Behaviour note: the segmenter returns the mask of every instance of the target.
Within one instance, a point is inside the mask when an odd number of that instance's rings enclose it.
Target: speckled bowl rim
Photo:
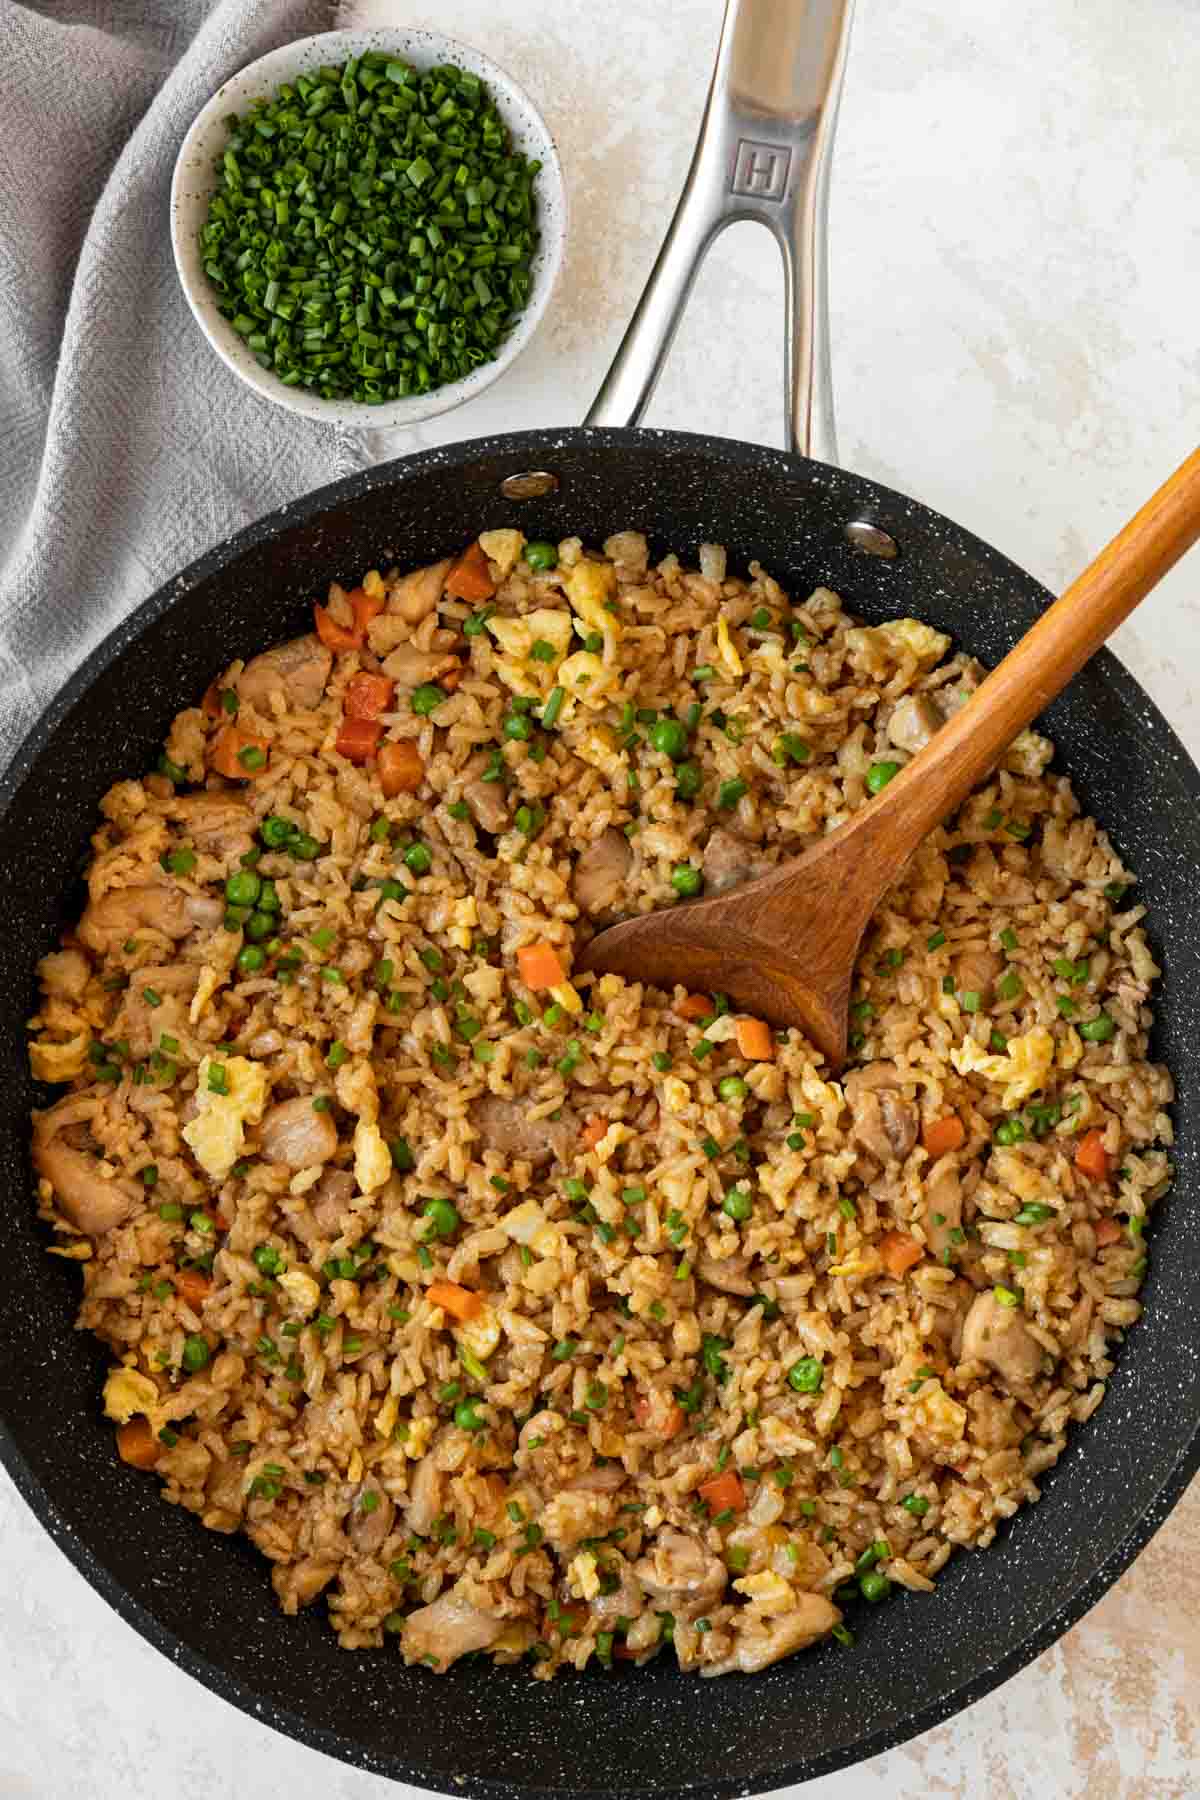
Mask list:
[[[190,125],[178,153],[171,181],[170,226],[175,265],[188,306],[212,348],[232,372],[265,398],[298,415],[332,426],[354,429],[398,429],[441,416],[483,393],[510,368],[532,339],[546,311],[561,272],[568,230],[568,203],[562,167],[550,128],[528,93],[492,59],[474,47],[438,31],[397,26],[320,33],[286,44],[247,65],[220,87]],[[297,75],[369,50],[383,50],[423,68],[446,62],[474,73],[488,85],[516,147],[523,155],[541,160],[542,167],[535,179],[540,243],[532,261],[530,298],[495,358],[459,380],[427,393],[375,405],[323,398],[303,389],[286,386],[272,371],[263,368],[218,308],[216,297],[201,264],[196,236],[215,181],[214,152],[225,133],[225,117]]]
[[[43,713],[0,778],[1,817],[74,703],[101,679],[129,644],[191,589],[261,542],[404,475],[438,469],[449,480],[460,467],[488,458],[510,458],[512,468],[543,467],[552,453],[579,439],[616,453],[646,439],[669,456],[717,450],[731,462],[754,465],[767,479],[792,472],[802,460],[749,443],[675,431],[588,429],[494,435],[427,450],[347,476],[259,519],[199,558],[162,586],[100,644]],[[1048,1649],[1101,1599],[1169,1516],[1200,1467],[1200,1432],[1193,1412],[1191,1432],[1143,1510],[1091,1572],[1081,1575],[1069,1598],[1000,1657],[907,1715],[852,1742],[771,1769],[770,1791],[849,1767],[912,1740],[987,1695]],[[0,1417],[0,1461],[45,1529],[92,1587],[146,1640],[217,1695],[265,1725],[349,1765],[430,1791],[428,1770],[407,1761],[402,1748],[386,1756],[263,1699],[250,1682],[187,1647],[116,1580],[50,1498]],[[1129,672],[1105,649],[1094,660],[1130,715],[1140,721],[1196,809],[1200,811],[1200,773],[1170,724]],[[476,1800],[578,1800],[582,1794],[604,1795],[594,1786],[532,1788],[511,1781],[456,1775],[452,1790]],[[624,1800],[729,1800],[764,1790],[732,1775],[722,1779],[620,1790]],[[858,499],[865,488],[902,512],[923,504],[862,477],[819,465],[822,481],[835,488],[845,479]],[[993,567],[1011,569],[1014,581],[1026,587],[1033,579],[1000,553],[954,522],[942,519],[948,541],[968,542],[985,552]]]

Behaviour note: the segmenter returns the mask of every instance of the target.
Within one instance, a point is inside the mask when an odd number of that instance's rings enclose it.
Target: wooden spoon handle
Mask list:
[[[937,731],[931,741],[859,817],[880,858],[895,856],[897,868],[925,834],[957,807],[977,783],[987,775],[1012,741],[1044,708],[1200,536],[1200,449],[1194,451],[987,677],[968,703]],[[877,827],[867,822],[877,807],[881,813]]]

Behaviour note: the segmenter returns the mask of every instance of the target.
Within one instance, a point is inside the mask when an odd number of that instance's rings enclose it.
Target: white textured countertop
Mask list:
[[[1197,441],[1200,313],[1200,20],[1190,0],[860,0],[831,199],[835,377],[843,461],[954,516],[1054,587],[1066,581]],[[580,419],[656,251],[689,158],[719,24],[721,0],[452,0],[402,7],[393,0],[354,0],[343,10],[360,19],[436,25],[487,48],[539,100],[559,138],[570,186],[574,226],[564,284],[533,348],[488,396],[394,445],[389,453],[491,431]],[[0,1476],[0,1800],[275,1799],[288,1792],[339,1800],[382,1800],[400,1790],[278,1737],[194,1684],[142,1641],[84,1584]],[[1183,1800],[1200,1792],[1200,1486],[1106,1599],[1048,1654],[962,1716],[882,1758],[809,1785],[805,1800],[926,1800],[933,1795],[1105,1800]],[[745,225],[732,230],[713,251],[648,422],[778,443],[780,434],[781,284],[771,243]],[[1200,665],[1200,552],[1194,553],[1119,635],[1117,650],[1198,754],[1200,718],[1192,671]]]

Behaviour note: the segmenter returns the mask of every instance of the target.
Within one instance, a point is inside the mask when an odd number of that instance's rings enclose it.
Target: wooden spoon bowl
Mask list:
[[[1037,716],[1200,535],[1200,455],[1196,450],[981,684],[976,692],[884,790],[843,826],[787,864],[716,898],[701,899],[630,919],[599,934],[584,949],[576,966],[582,971],[613,972],[654,986],[725,992],[738,1007],[778,1025],[799,1027],[837,1068],[846,1056],[849,994],[859,947],[869,919],[924,837],[954,811],[993,767],[1018,733]]]

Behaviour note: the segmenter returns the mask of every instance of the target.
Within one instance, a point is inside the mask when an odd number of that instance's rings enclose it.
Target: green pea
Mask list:
[[[681,898],[694,897],[701,892],[703,885],[703,876],[700,870],[690,865],[678,865],[673,869],[670,879],[672,887]]]
[[[902,1500],[902,1505],[913,1517],[922,1518],[929,1510],[931,1502],[925,1497],[912,1492]]]
[[[277,889],[273,880],[263,879],[257,905],[259,912],[277,914],[281,909],[281,904]]]
[[[544,541],[534,541],[526,545],[524,553],[525,560],[530,569],[536,571],[545,571],[554,569],[558,562],[558,551],[554,544]]]
[[[997,1126],[994,1134],[994,1140],[999,1144],[1007,1146],[1016,1144],[1023,1141],[1027,1135],[1025,1127],[1021,1119],[1013,1117],[1005,1120]]]
[[[1115,1035],[1116,1025],[1110,1016],[1102,1011],[1095,1019],[1081,1023],[1078,1027],[1080,1037],[1089,1041],[1101,1043],[1109,1041]]]
[[[510,713],[504,718],[502,726],[502,734],[506,739],[514,741],[528,741],[532,735],[532,726],[528,717],[514,713]]]
[[[260,835],[264,843],[271,848],[281,848],[298,835],[298,827],[292,822],[278,815],[270,815],[260,825]]]
[[[486,1428],[486,1421],[478,1412],[479,1401],[472,1398],[461,1402],[455,1407],[453,1417],[455,1425],[469,1432],[476,1432]]]
[[[314,860],[318,855],[320,848],[319,842],[308,833],[299,832],[291,840],[288,845],[289,853],[298,860]]]
[[[689,759],[676,765],[676,797],[682,800],[691,800],[699,793],[702,783],[702,772],[699,764]]]
[[[251,1255],[256,1266],[262,1273],[272,1276],[277,1275],[283,1267],[283,1259],[280,1252],[273,1246],[264,1242],[256,1246]]]
[[[892,1584],[888,1577],[877,1570],[872,1569],[860,1575],[858,1585],[864,1598],[873,1603],[881,1602],[891,1592]]]
[[[727,1193],[722,1203],[722,1211],[730,1218],[737,1222],[744,1222],[751,1217],[753,1210],[753,1201],[751,1195],[743,1189],[736,1188]]]
[[[228,877],[225,884],[225,897],[230,904],[236,906],[253,906],[258,900],[262,885],[261,878],[251,870],[239,870]]]
[[[268,914],[256,910],[246,922],[244,928],[245,935],[253,942],[260,942],[269,938],[275,932],[275,920]]]
[[[866,787],[873,795],[881,792],[899,772],[901,765],[892,761],[882,761],[871,765],[866,777]]]
[[[460,1217],[457,1210],[449,1200],[443,1197],[434,1197],[427,1202],[423,1209],[423,1214],[430,1222],[429,1236],[448,1237],[456,1230],[460,1222]]]
[[[788,1371],[787,1379],[791,1387],[798,1393],[813,1394],[820,1392],[823,1384],[823,1365],[820,1359],[812,1357],[800,1358]]]
[[[419,876],[427,873],[432,865],[432,857],[430,852],[424,844],[418,841],[409,846],[404,855],[403,860],[406,867],[413,873]]]
[[[413,713],[419,716],[428,716],[441,705],[447,696],[444,690],[436,684],[421,684],[413,691],[410,702]]]
[[[248,944],[240,951],[237,958],[237,966],[242,973],[253,973],[262,969],[266,962],[266,951],[258,944]]]
[[[210,1357],[210,1349],[206,1340],[201,1334],[191,1334],[184,1341],[181,1360],[184,1368],[191,1373],[198,1372],[208,1364]]]
[[[749,1092],[748,1084],[739,1076],[726,1076],[719,1081],[718,1092],[721,1099],[730,1102],[737,1101],[745,1098]]]
[[[680,720],[673,718],[666,718],[658,721],[652,728],[649,734],[650,742],[654,749],[678,761],[683,757],[687,749],[688,737],[686,727]]]

